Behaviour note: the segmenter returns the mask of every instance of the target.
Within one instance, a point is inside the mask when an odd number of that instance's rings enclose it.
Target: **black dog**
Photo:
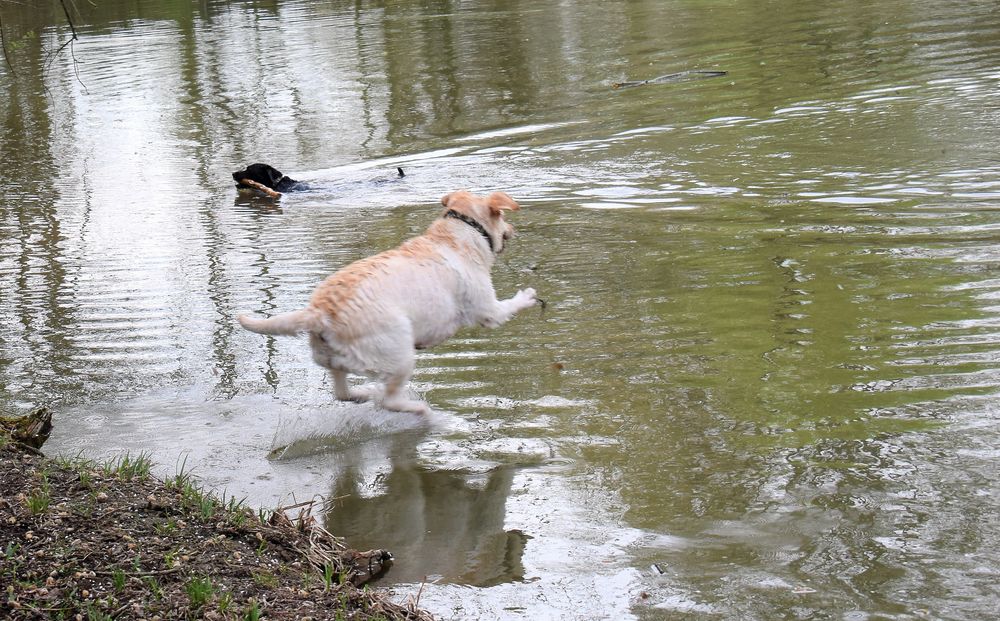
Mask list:
[[[231,174],[237,183],[237,188],[244,189],[260,189],[246,183],[247,180],[264,186],[278,193],[300,190],[307,190],[311,187],[306,183],[297,181],[286,176],[270,165],[261,163],[256,163],[248,166],[244,169]],[[402,168],[397,167],[398,179],[406,176]]]
[[[271,166],[263,163],[254,163],[239,171],[233,173],[233,177],[237,184],[237,188],[252,189],[252,186],[245,184],[243,180],[249,180],[263,185],[277,192],[283,192],[308,189],[308,185],[290,178]]]

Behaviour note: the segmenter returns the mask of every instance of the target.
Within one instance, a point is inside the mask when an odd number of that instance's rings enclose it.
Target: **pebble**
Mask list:
[[[109,497],[108,497],[107,493],[103,492],[99,492],[96,496],[97,501],[102,502],[107,501]]]

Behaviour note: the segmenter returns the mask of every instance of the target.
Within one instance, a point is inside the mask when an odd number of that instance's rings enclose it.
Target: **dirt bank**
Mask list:
[[[273,512],[253,511],[236,501],[206,494],[185,474],[161,482],[150,476],[148,458],[126,456],[105,465],[81,460],[50,459],[0,432],[0,619],[341,619],[430,620],[430,614],[391,602],[386,594],[362,586],[390,563],[387,553],[377,550],[364,553],[348,550],[311,517],[310,507],[296,507],[293,521],[285,509]]]

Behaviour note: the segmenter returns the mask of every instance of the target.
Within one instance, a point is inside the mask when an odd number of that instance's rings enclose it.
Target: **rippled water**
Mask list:
[[[997,396],[1000,391],[1000,128],[1000,13],[995,2],[746,2],[390,3],[178,4],[116,1],[76,7],[77,42],[56,56],[48,54],[69,37],[61,14],[0,4],[11,64],[0,71],[4,200],[0,204],[0,408],[15,413],[46,403],[57,413],[50,453],[149,451],[166,475],[183,466],[220,490],[263,506],[321,495],[328,500],[327,526],[357,547],[388,547],[399,559],[383,583],[445,618],[834,619],[985,619],[1000,606]],[[424,230],[444,193],[462,188],[510,192],[524,207],[514,218],[519,234],[494,271],[501,295],[532,285],[549,304],[497,330],[470,330],[419,357],[414,386],[436,410],[425,420],[335,402],[303,339],[269,339],[238,329],[236,314],[282,312],[305,304],[315,283],[334,270]],[[236,194],[228,173],[262,159],[314,188],[273,201]],[[726,77],[613,89],[616,84],[690,69],[727,71]]]

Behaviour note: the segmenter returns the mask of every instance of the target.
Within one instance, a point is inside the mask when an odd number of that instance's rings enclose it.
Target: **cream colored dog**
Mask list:
[[[537,303],[534,289],[519,290],[511,299],[498,300],[490,278],[491,266],[515,230],[504,219],[504,211],[520,209],[511,197],[501,191],[482,197],[461,190],[444,196],[441,202],[447,208],[422,235],[408,240],[399,247],[348,265],[322,282],[314,292],[307,308],[267,318],[239,316],[242,327],[261,334],[286,335],[308,332],[314,361],[331,372],[336,399],[362,401],[376,398],[376,392],[348,386],[347,373],[365,374],[385,383],[382,405],[387,409],[425,414],[431,412],[427,403],[406,398],[405,389],[414,369],[415,350],[430,347],[447,339],[461,327],[477,325],[495,327],[507,322],[514,314]]]

